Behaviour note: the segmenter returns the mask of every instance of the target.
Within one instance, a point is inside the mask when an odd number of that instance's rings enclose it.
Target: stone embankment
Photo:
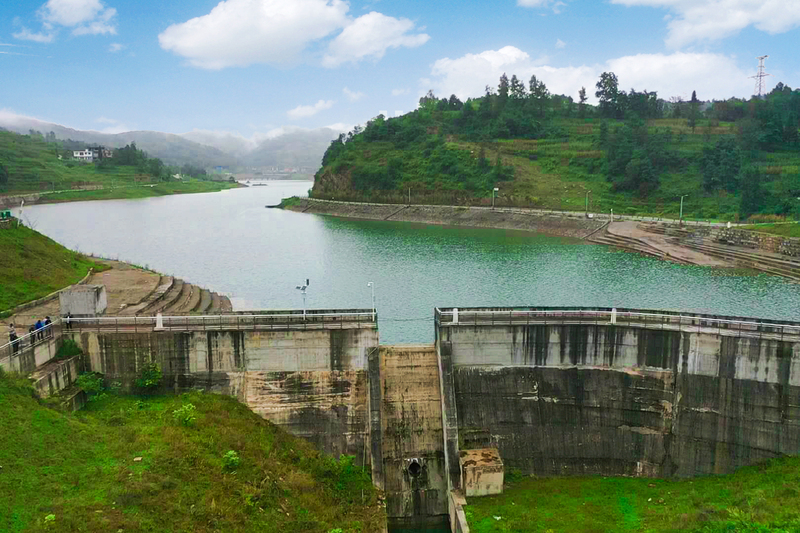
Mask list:
[[[598,218],[588,219],[582,213],[545,211],[531,209],[470,207],[427,205],[404,205],[345,202],[310,199],[302,199],[286,209],[299,212],[369,220],[384,220],[455,226],[492,228],[531,231],[559,236],[582,238],[602,227],[605,221]]]
[[[744,268],[752,269],[794,280],[800,281],[800,239],[785,238],[736,228],[682,227],[676,224],[650,223],[637,223],[632,221],[612,222],[603,231],[591,236],[588,240],[682,264]]]

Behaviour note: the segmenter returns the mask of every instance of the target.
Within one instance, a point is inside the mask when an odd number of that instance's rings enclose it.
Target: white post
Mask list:
[[[453,311],[453,321],[452,319],[453,324],[458,324],[459,317],[459,313],[458,308],[454,308]]]
[[[374,286],[373,282],[368,282],[367,286],[368,285],[371,289],[372,305],[372,320],[374,323],[376,314],[375,297]]]
[[[613,207],[611,210],[610,221],[613,222]]]
[[[612,308],[611,319],[611,324],[616,324],[617,312],[616,308]]]
[[[163,330],[165,329],[163,325],[163,318],[161,312],[158,312],[156,316],[156,325],[154,329],[155,330]]]

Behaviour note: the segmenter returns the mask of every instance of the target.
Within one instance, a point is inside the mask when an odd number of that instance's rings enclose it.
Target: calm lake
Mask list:
[[[406,223],[348,220],[264,208],[287,196],[307,194],[311,182],[268,182],[269,186],[237,189],[217,193],[180,195],[145,199],[99,201],[32,206],[25,208],[24,221],[68,247],[87,253],[132,262],[229,295],[236,310],[302,308],[302,298],[295,286],[309,278],[308,308],[371,308],[370,282],[374,283],[382,343],[433,342],[433,307],[502,306],[608,306],[674,310],[776,319],[800,320],[800,286],[768,275],[744,276],[702,267],[681,266],[575,240],[516,231],[430,226]]]

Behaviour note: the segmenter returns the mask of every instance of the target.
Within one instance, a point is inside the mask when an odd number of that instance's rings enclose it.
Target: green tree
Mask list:
[[[697,119],[699,112],[699,102],[696,95],[696,91],[692,91],[692,96],[690,102],[690,112],[688,120],[688,124],[694,133],[696,127]]]
[[[500,79],[498,87],[498,95],[500,102],[501,107],[504,106],[508,98],[510,89],[510,83],[507,76],[504,72]]]
[[[620,95],[618,85],[618,77],[612,72],[603,72],[599,80],[596,85],[597,90],[595,95],[599,100],[599,106],[602,116],[610,118],[614,118],[618,117],[620,111],[619,100]]]
[[[520,82],[520,81],[516,75],[513,75],[510,82],[510,93],[512,98],[516,100],[523,100],[526,96],[526,91],[524,83]]]
[[[743,168],[740,178],[742,194],[740,202],[740,215],[743,219],[761,211],[766,206],[767,196],[761,185],[761,176],[756,167],[752,166]]]
[[[7,169],[5,165],[1,164],[0,165],[0,187],[3,187],[7,185],[9,181],[9,174]]]
[[[537,79],[533,74],[529,82],[529,90],[530,98],[535,108],[538,109],[538,113],[540,117],[545,117],[545,110],[549,97],[549,92],[544,82]]]
[[[581,87],[579,93],[579,97],[578,114],[581,119],[585,118],[586,112],[586,103],[588,99],[586,93],[585,87]]]

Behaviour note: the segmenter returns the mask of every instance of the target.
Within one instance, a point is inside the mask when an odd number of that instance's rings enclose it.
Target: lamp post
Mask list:
[[[680,198],[680,208],[679,221],[679,225],[682,225],[682,221],[683,203],[683,199],[689,195],[682,195]]]
[[[303,317],[305,320],[306,316],[306,303],[307,289],[310,284],[310,280],[306,278],[306,282],[304,285],[300,285],[296,286],[296,289],[301,291],[301,292],[303,299]]]
[[[368,282],[367,286],[370,287],[371,291],[372,303],[372,317],[373,323],[375,320],[376,311],[375,300],[374,283],[372,282]]]
[[[495,205],[495,197],[496,193],[499,191],[499,188],[495,187],[492,192],[492,209],[494,209]]]
[[[591,193],[590,189],[589,191],[586,192],[585,205],[585,214],[588,218],[588,212],[589,196]]]

